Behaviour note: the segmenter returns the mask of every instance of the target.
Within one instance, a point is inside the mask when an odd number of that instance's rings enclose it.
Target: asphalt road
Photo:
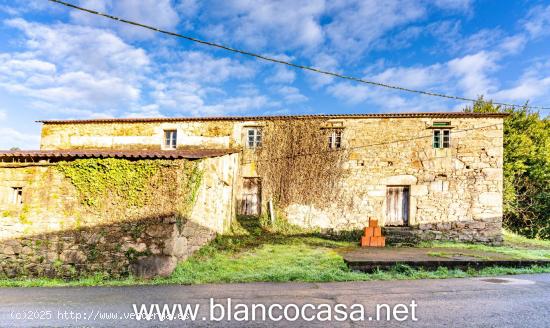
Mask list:
[[[435,280],[353,282],[335,283],[266,283],[184,286],[93,287],[71,288],[0,288],[0,327],[58,327],[62,326],[85,327],[102,327],[193,326],[208,327],[213,326],[228,327],[285,326],[306,327],[477,327],[548,327],[550,323],[550,274],[540,274],[502,277]],[[283,306],[293,303],[301,309],[304,304],[345,304],[349,307],[356,302],[362,304],[366,310],[365,321],[353,321],[349,319],[343,322],[329,321],[308,321],[301,319],[294,321],[269,321],[260,321],[262,309],[256,308],[256,321],[250,321],[251,309],[248,322],[235,321],[234,311],[231,316],[232,320],[210,321],[210,297],[217,304],[227,304],[227,298],[231,298],[233,311],[244,309],[234,307],[237,303],[270,305],[277,303]],[[126,313],[133,313],[132,303],[143,304],[200,304],[196,320],[139,321],[122,317]],[[393,308],[395,304],[401,303],[409,306],[406,321],[386,320],[384,309],[380,310],[383,321],[375,320],[376,304],[387,303]],[[321,308],[314,309],[306,308],[306,319],[319,314]],[[284,312],[275,307],[272,314],[275,319]],[[413,299],[416,303],[414,316],[417,320],[413,321],[411,303]],[[118,319],[107,319],[104,315],[118,315]],[[220,316],[219,306],[214,312],[215,318]],[[293,307],[289,307],[289,317],[293,317]],[[401,311],[398,318],[403,319],[404,315]],[[357,311],[354,319],[360,318]]]

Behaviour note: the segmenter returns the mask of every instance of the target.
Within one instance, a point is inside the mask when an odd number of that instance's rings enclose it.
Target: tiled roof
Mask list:
[[[509,115],[506,113],[478,113],[456,112],[421,112],[417,113],[383,113],[361,114],[326,114],[304,115],[268,116],[233,116],[211,117],[167,117],[145,118],[111,118],[95,119],[73,120],[42,120],[37,122],[56,124],[70,124],[93,123],[108,123],[125,122],[129,123],[152,122],[167,122],[190,121],[242,121],[265,120],[294,119],[301,119],[324,118],[328,119],[351,118],[473,118],[494,117],[501,118]]]
[[[59,159],[90,158],[116,158],[139,159],[196,159],[220,156],[236,152],[236,150],[226,149],[199,149],[195,150],[180,150],[136,151],[112,150],[54,150],[0,151],[0,159],[5,158],[27,158],[46,159],[55,158]]]

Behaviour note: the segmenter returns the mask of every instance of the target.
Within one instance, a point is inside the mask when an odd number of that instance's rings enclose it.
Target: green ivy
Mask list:
[[[160,197],[170,197],[170,193],[161,195],[159,193],[163,188],[167,188],[184,198],[171,200],[177,204],[177,212],[184,217],[189,214],[194,204],[202,178],[202,172],[198,165],[198,161],[190,161],[176,162],[168,160],[147,160],[131,161],[123,159],[107,158],[109,159],[83,159],[67,162],[61,162],[56,166],[75,187],[83,204],[97,210],[103,210],[105,205],[114,205],[121,208],[136,207],[142,207]]]
[[[148,160],[132,161],[121,159],[108,158],[106,159],[81,159],[69,162],[62,162],[56,167],[68,178],[69,178],[78,191],[84,204],[92,207],[97,206],[109,195],[125,200],[128,206],[142,206],[144,198],[142,196],[151,177],[155,175],[163,165],[167,165],[167,161],[159,160]]]

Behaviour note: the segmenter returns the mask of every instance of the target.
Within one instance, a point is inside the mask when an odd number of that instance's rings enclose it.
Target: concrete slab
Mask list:
[[[508,255],[500,253],[458,248],[442,248],[387,247],[383,248],[357,248],[346,251],[342,253],[345,262],[351,269],[366,272],[371,272],[377,269],[388,269],[398,264],[405,264],[415,268],[436,269],[439,267],[446,267],[452,269],[461,269],[474,268],[478,269],[491,266],[522,267],[536,265],[550,265],[550,260],[518,259]]]

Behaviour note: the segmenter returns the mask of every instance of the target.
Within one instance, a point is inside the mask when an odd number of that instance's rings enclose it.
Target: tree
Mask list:
[[[550,239],[550,121],[548,117],[541,117],[540,113],[529,109],[527,105],[517,108],[496,106],[480,97],[472,107],[465,108],[465,112],[503,112],[511,114],[504,120],[504,201],[503,205],[504,211],[504,227],[531,238],[535,237]]]

